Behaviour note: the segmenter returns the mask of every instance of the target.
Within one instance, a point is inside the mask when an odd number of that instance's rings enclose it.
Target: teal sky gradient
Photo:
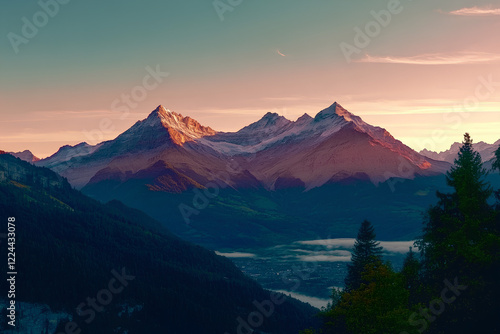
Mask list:
[[[336,101],[371,124],[386,128],[397,138],[414,148],[446,149],[452,142],[461,140],[463,132],[470,131],[475,140],[492,142],[499,139],[500,113],[500,44],[495,34],[500,30],[500,16],[456,16],[449,13],[464,8],[499,8],[496,2],[479,0],[401,0],[402,12],[393,16],[390,22],[348,64],[339,46],[343,42],[354,45],[355,27],[363,28],[374,19],[369,12],[387,10],[388,0],[355,1],[299,0],[244,0],[220,20],[211,0],[121,1],[72,0],[60,6],[59,12],[15,53],[7,35],[12,32],[21,35],[22,17],[30,19],[42,9],[37,2],[11,1],[3,3],[0,15],[0,149],[16,151],[27,149],[42,157],[52,154],[62,145],[111,139],[144,117],[159,104],[197,119],[204,124],[223,131],[236,130],[259,118],[268,111],[277,112],[292,120],[305,113],[314,114]],[[125,116],[111,109],[113,101],[142,83],[148,67],[158,66],[169,75]],[[482,78],[489,78],[498,83],[486,98],[479,99],[477,105],[463,110],[464,100],[475,95]],[[98,129],[102,118],[112,119],[112,129]],[[428,54],[438,55],[443,63],[428,65]],[[84,134],[96,129],[103,133],[99,138],[90,138]],[[446,116],[454,112],[461,122],[446,122]],[[437,130],[445,132],[430,143],[426,140]],[[387,56],[401,63],[387,62]],[[452,63],[458,56],[462,60],[457,64]],[[419,63],[408,64],[408,58]]]

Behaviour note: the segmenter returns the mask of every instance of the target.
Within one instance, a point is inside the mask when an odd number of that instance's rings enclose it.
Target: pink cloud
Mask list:
[[[464,8],[457,10],[449,12],[448,14],[452,15],[465,16],[491,16],[500,15],[500,8],[480,7],[471,7],[469,8]]]
[[[459,53],[452,53],[448,54],[444,53],[426,54],[405,57],[391,56],[372,56],[367,54],[364,58],[357,60],[357,62],[370,63],[381,63],[400,64],[423,65],[450,65],[463,64],[486,63],[500,62],[500,54],[477,52],[461,52]]]
[[[277,50],[276,50],[279,55],[283,57],[286,57],[286,55],[282,53],[278,48]]]

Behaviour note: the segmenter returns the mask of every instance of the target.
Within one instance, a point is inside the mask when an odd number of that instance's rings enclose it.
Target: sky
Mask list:
[[[91,144],[114,138],[160,105],[194,119],[218,131],[234,131],[259,119],[267,112],[276,112],[293,121],[305,113],[312,115],[336,102],[371,124],[385,128],[395,137],[414,149],[446,150],[453,142],[461,141],[464,132],[470,132],[474,141],[494,142],[500,138],[500,46],[497,35],[500,30],[500,3],[496,0],[374,0],[366,1],[318,0],[177,0],[155,1],[107,0],[38,0],[3,2],[0,22],[0,150],[9,151],[30,150],[41,158],[52,155],[60,146],[85,141]]]

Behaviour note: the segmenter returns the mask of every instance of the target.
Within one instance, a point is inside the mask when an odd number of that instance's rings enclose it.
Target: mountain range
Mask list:
[[[68,178],[69,182],[77,188],[113,181],[115,185],[140,180],[151,190],[178,193],[194,188],[203,188],[212,183],[237,189],[248,188],[263,188],[267,190],[298,187],[308,190],[330,183],[368,180],[375,184],[383,182],[392,177],[411,179],[417,176],[428,176],[441,174],[449,168],[448,163],[432,159],[416,152],[393,137],[383,128],[371,126],[335,103],[313,117],[305,114],[295,121],[291,121],[275,113],[267,113],[260,120],[232,133],[215,131],[209,127],[203,126],[193,119],[159,106],[145,119],[136,123],[129,129],[113,140],[104,142],[94,146],[82,143],[73,147],[65,146],[53,155],[35,163],[39,166],[48,167]]]
[[[462,143],[456,142],[451,145],[450,149],[444,151],[438,152],[431,151],[426,149],[420,151],[420,155],[421,154],[432,159],[453,163],[457,156]],[[499,148],[500,144],[500,140],[499,140],[492,144],[489,144],[482,141],[474,144],[474,148],[481,156],[483,162],[490,162],[495,156],[495,151]]]

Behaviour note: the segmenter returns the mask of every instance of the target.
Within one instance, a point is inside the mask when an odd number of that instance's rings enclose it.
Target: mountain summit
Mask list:
[[[36,163],[54,169],[67,177],[74,186],[83,188],[89,181],[93,184],[110,181],[122,183],[132,179],[143,180],[145,187],[155,191],[167,191],[173,189],[203,188],[207,183],[217,181],[234,188],[247,187],[261,187],[271,190],[287,187],[315,188],[327,183],[351,179],[369,180],[376,184],[392,177],[409,179],[419,175],[432,175],[442,173],[449,167],[448,163],[435,161],[416,152],[396,139],[384,129],[370,125],[335,102],[330,106],[316,114],[314,118],[305,114],[295,121],[291,121],[275,113],[267,113],[259,120],[235,132],[217,132],[193,119],[171,111],[160,105],[146,119],[139,121],[115,139],[100,144],[79,154],[67,153],[70,158],[65,160],[55,155]],[[228,168],[236,163],[238,168]],[[172,187],[165,183],[182,186]],[[158,166],[164,166],[164,172]]]
[[[38,157],[34,156],[32,152],[28,150],[25,150],[21,152],[9,152],[1,151],[0,149],[0,154],[4,154],[7,153],[12,155],[15,157],[27,162],[32,163],[36,162],[40,160]]]
[[[214,130],[209,127],[202,126],[199,122],[189,117],[184,117],[180,114],[173,112],[161,105],[159,105],[148,117],[145,121],[145,125],[151,126],[153,127],[159,121],[161,125],[167,130],[171,138],[176,145],[181,145],[188,141],[191,141],[205,136],[217,134]]]
[[[348,119],[352,114],[351,114],[336,102],[335,101],[332,105],[325,109],[321,111],[316,115],[315,120],[320,121],[318,120],[340,116],[345,118],[346,120],[351,120],[349,119]],[[349,117],[346,119],[346,116]]]

